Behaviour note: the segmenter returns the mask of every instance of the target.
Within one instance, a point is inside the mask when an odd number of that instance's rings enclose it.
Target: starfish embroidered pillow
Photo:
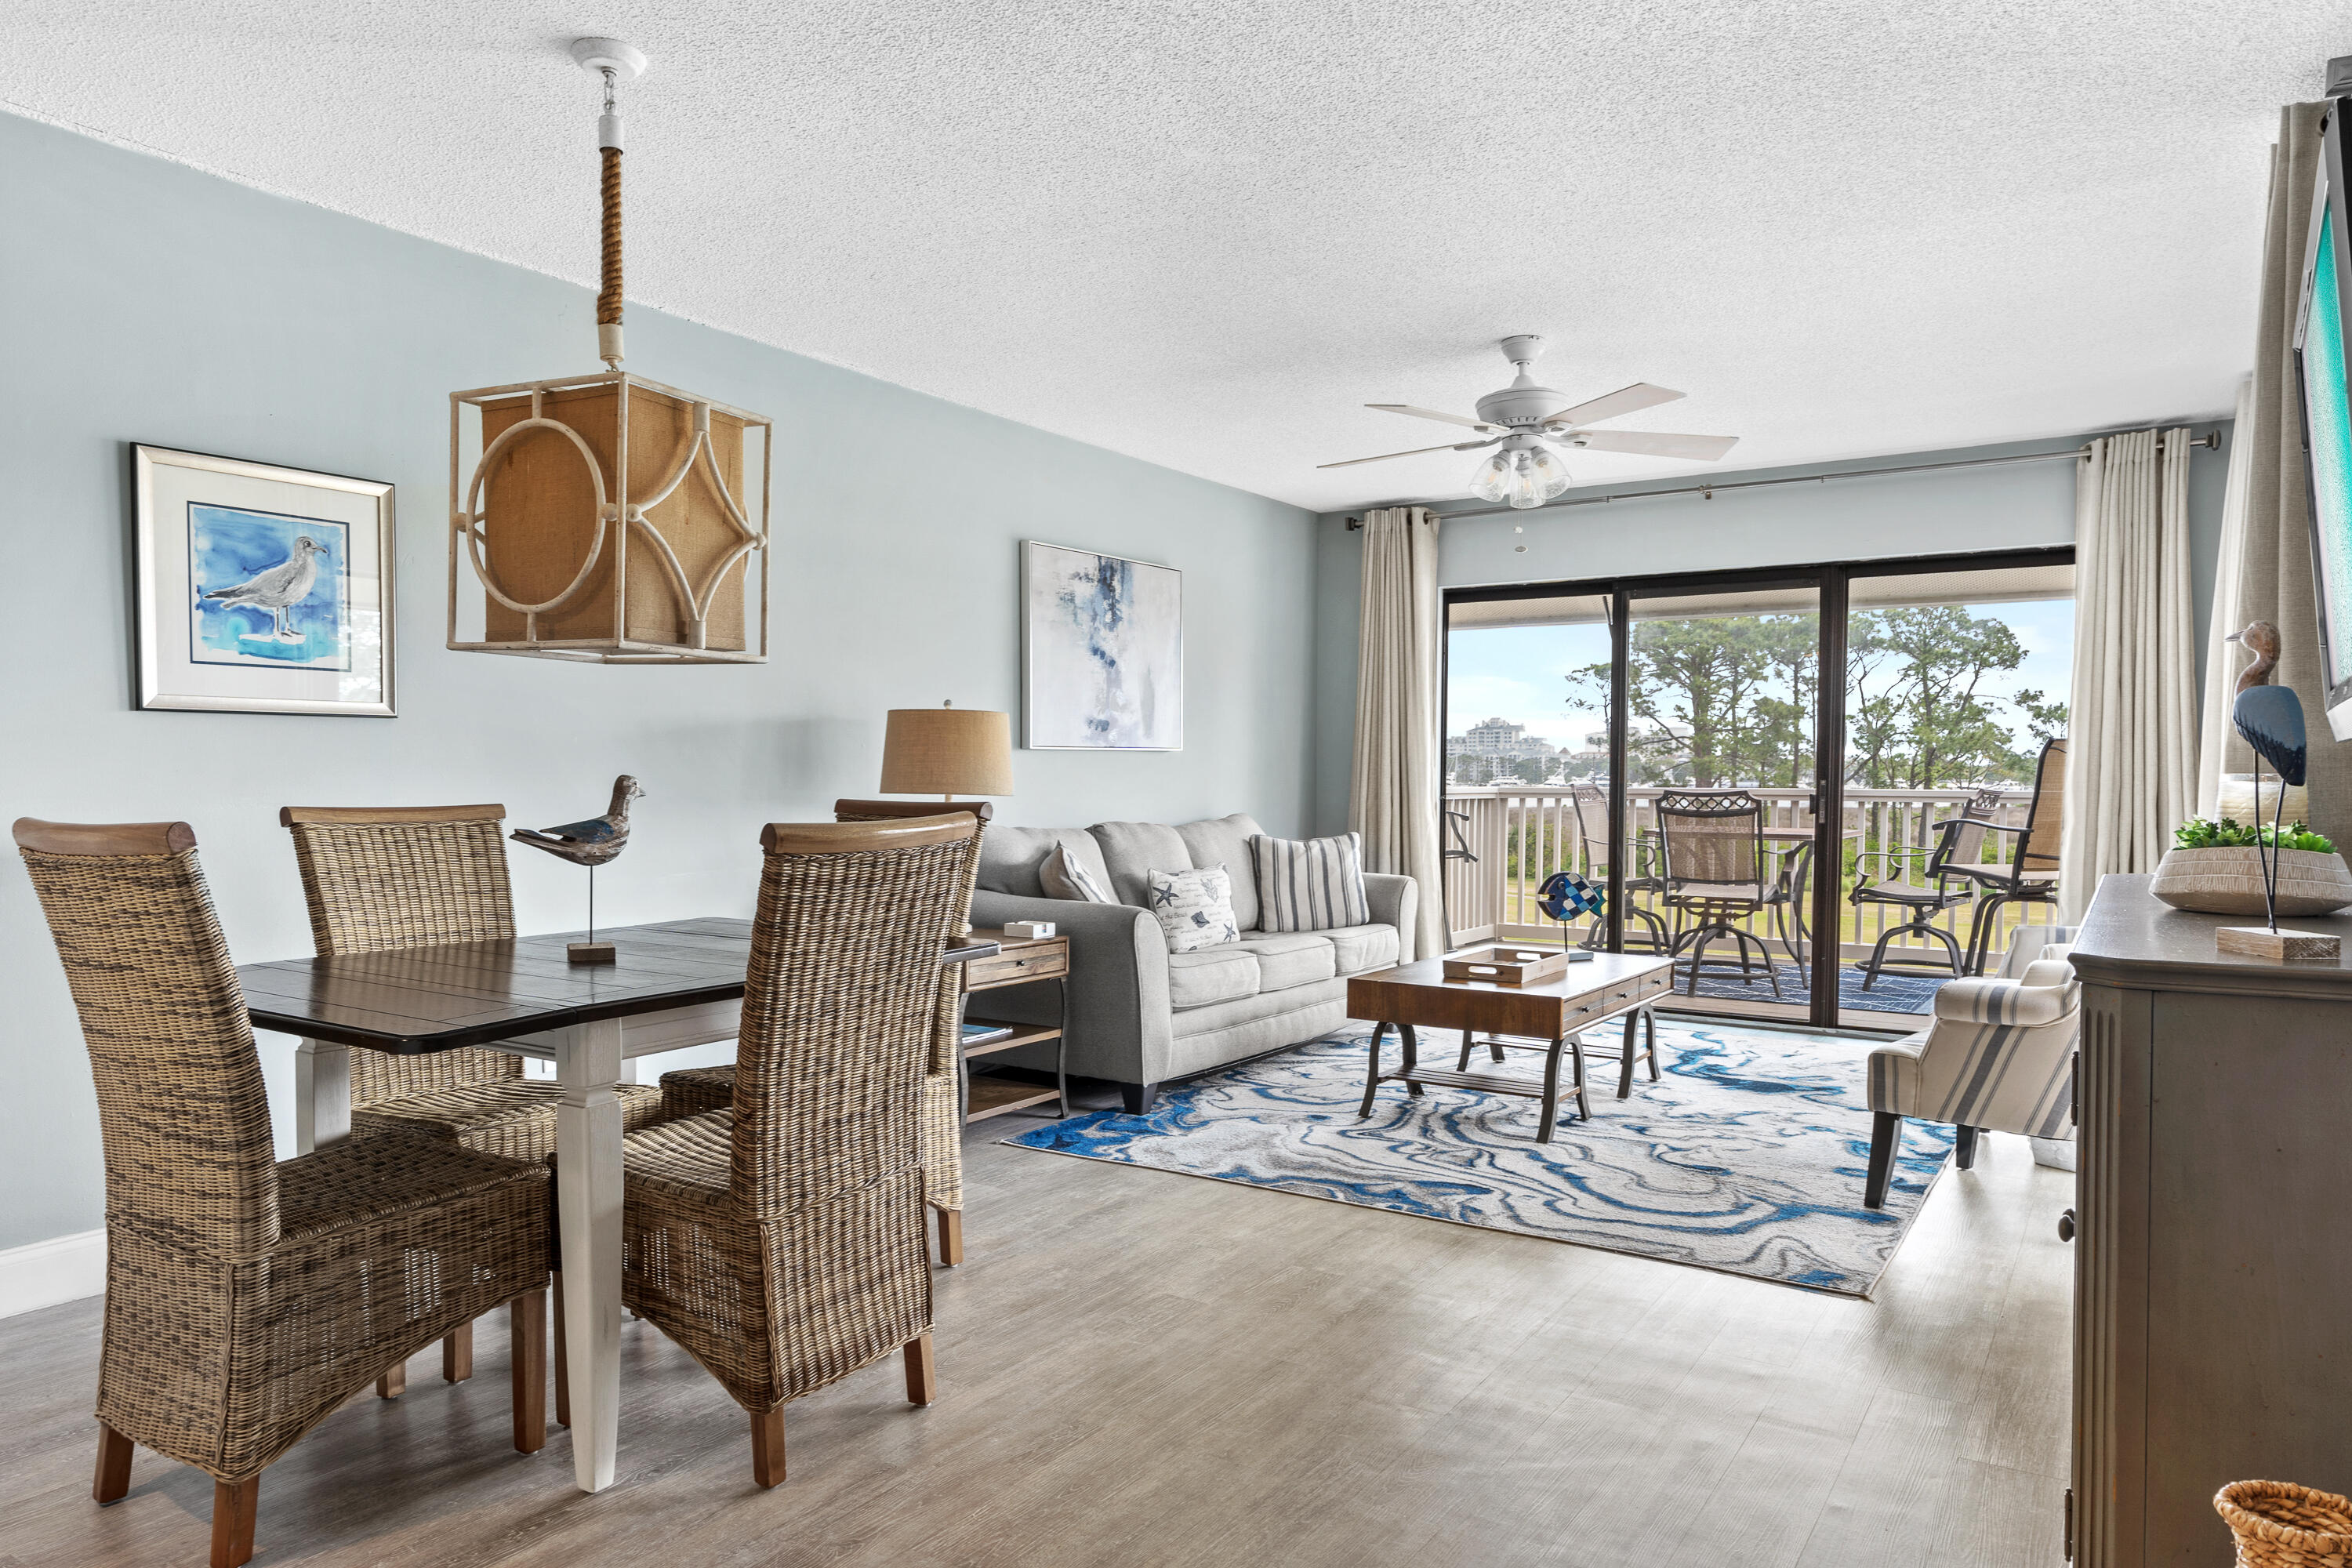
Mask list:
[[[1230,876],[1223,866],[1174,872],[1151,870],[1147,873],[1149,907],[1160,923],[1170,952],[1185,952],[1239,940],[1239,929],[1232,903]]]

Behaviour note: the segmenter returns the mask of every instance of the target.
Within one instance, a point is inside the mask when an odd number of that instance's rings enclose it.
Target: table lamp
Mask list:
[[[1013,793],[1009,716],[1003,712],[954,709],[950,701],[937,709],[888,710],[879,790],[886,794],[940,795],[951,805],[957,795],[1008,795]],[[970,804],[984,827],[992,811],[984,801]],[[960,923],[962,936],[972,931],[967,915]]]
[[[879,789],[885,794],[939,795],[951,804],[957,796],[1010,795],[1013,792],[1009,715],[996,711],[955,709],[949,702],[937,709],[888,710]]]

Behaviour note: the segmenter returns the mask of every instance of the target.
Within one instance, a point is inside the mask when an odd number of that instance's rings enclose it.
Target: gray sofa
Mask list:
[[[1071,941],[1066,1063],[1070,1073],[1117,1081],[1129,1111],[1148,1110],[1160,1083],[1322,1036],[1346,1020],[1346,978],[1409,960],[1419,890],[1410,877],[1366,874],[1371,923],[1326,931],[1271,934],[1256,929],[1261,914],[1248,839],[1262,831],[1249,816],[1238,814],[1189,824],[1103,823],[1083,830],[991,826],[983,838],[971,921],[987,928],[1019,920],[1052,921]],[[1170,953],[1158,921],[1144,905],[1147,873],[1220,866],[1230,872],[1241,941],[1192,952]],[[1119,901],[1101,904],[1046,897],[1038,868],[1058,845]],[[1050,1022],[1054,1016],[1053,986],[1044,984],[987,994],[987,1016],[1026,1022]],[[1025,1065],[1050,1066],[1050,1050]]]

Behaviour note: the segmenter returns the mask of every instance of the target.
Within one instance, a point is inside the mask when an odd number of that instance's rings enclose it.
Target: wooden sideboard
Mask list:
[[[2228,1481],[2263,1478],[2352,1494],[2352,966],[2337,963],[2277,964],[2216,952],[2213,929],[2249,921],[2168,910],[2137,875],[2103,880],[2072,952],[2085,986],[2076,1079],[2079,1131],[2070,1534],[2074,1562],[2098,1568],[2229,1563],[2232,1541],[2210,1500]],[[2281,922],[2352,934],[2352,919]]]

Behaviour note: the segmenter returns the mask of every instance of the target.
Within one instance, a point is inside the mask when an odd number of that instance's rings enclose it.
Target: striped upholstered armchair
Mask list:
[[[1868,1100],[1874,1116],[1864,1203],[1867,1208],[1882,1208],[1906,1117],[1955,1125],[1955,1161],[1959,1169],[1971,1168],[1979,1131],[1989,1129],[2043,1139],[2071,1139],[2072,1072],[2079,1020],[2080,987],[2067,958],[2073,933],[2067,927],[2021,927],[2000,978],[1964,979],[1947,983],[1937,994],[1935,1020],[1929,1028],[1872,1051],[1868,1066]]]

